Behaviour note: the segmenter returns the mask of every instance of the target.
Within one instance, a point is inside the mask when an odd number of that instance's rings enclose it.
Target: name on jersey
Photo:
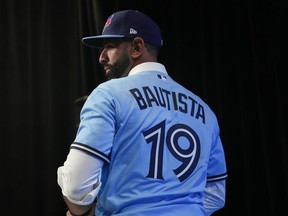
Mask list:
[[[153,106],[160,106],[168,109],[169,110],[173,110],[188,114],[193,117],[200,120],[205,124],[205,116],[204,107],[200,104],[194,99],[188,95],[184,94],[180,92],[172,92],[162,88],[154,86],[152,88],[145,86],[141,88],[134,88],[129,90],[135,99],[140,109],[141,110],[146,109]]]

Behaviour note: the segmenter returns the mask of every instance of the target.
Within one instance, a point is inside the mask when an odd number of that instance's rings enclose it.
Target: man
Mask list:
[[[157,24],[143,13],[133,10],[117,11],[108,18],[101,35],[82,38],[84,44],[96,48],[102,48],[99,59],[109,80],[96,87],[87,99],[81,110],[81,120],[75,140],[71,145],[70,150],[64,165],[58,168],[58,183],[62,190],[63,196],[68,208],[67,215],[119,215],[132,216],[153,215],[162,216],[188,215],[197,216],[209,215],[225,206],[225,184],[227,175],[225,157],[219,133],[219,128],[215,114],[201,98],[174,81],[168,74],[164,66],[157,62],[157,56],[162,44],[161,32]]]

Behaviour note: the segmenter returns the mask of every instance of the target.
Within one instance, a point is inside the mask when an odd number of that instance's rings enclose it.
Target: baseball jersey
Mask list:
[[[142,63],[132,69],[127,77],[109,80],[97,86],[88,97],[82,108],[80,116],[80,123],[75,140],[70,147],[80,149],[104,161],[101,180],[102,186],[98,195],[96,215],[138,215],[163,215],[168,216],[205,215],[203,204],[203,193],[206,181],[217,181],[227,178],[225,157],[219,133],[219,128],[215,114],[202,99],[176,82],[170,77],[162,63]]]

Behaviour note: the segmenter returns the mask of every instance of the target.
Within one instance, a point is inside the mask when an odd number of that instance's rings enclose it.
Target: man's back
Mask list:
[[[207,105],[198,97],[172,80],[166,72],[147,71],[132,74],[127,77],[108,81],[98,86],[89,97],[82,111],[82,115],[93,110],[98,110],[99,114],[94,126],[94,136],[89,141],[81,139],[81,126],[75,142],[84,143],[101,152],[109,162],[104,165],[102,175],[102,188],[99,193],[97,205],[97,215],[142,215],[173,215],[178,214],[186,216],[194,211],[193,215],[205,215],[203,204],[203,193],[206,182],[206,175],[211,180],[216,176],[226,175],[225,162],[216,117]],[[209,157],[211,152],[213,157]]]

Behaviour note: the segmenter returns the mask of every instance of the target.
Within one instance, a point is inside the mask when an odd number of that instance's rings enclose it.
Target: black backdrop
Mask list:
[[[78,113],[82,103],[76,101],[88,95],[95,86],[104,81],[102,71],[98,64],[98,52],[82,46],[81,37],[99,33],[107,17],[116,10],[125,9],[137,9],[153,17],[159,24],[163,31],[164,45],[159,61],[165,64],[171,76],[206,100],[218,117],[226,156],[229,175],[227,185],[227,202],[225,208],[214,215],[252,216],[257,215],[278,216],[287,211],[288,195],[287,122],[287,92],[285,59],[286,51],[284,45],[287,39],[284,35],[287,24],[284,20],[284,14],[287,10],[281,0],[188,1],[122,0],[117,1],[77,0],[58,1],[48,0],[0,0],[0,104],[1,110],[0,133],[0,167],[1,175],[0,214],[10,212],[6,215],[21,215],[64,216],[66,211],[56,179],[56,170],[63,162],[73,139],[78,120]]]

